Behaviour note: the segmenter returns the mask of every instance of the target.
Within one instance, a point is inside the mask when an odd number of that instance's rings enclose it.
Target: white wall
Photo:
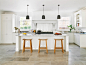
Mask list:
[[[44,11],[45,19],[46,20],[57,20],[58,11]],[[35,12],[30,12],[28,13],[31,18],[32,16],[32,21],[33,19],[35,23],[35,19],[37,21],[38,20],[42,20],[43,11],[33,11]],[[13,13],[17,15],[16,20],[16,27],[20,28],[18,27],[20,27],[19,24],[19,17],[26,17],[27,13],[25,12],[4,12],[6,14],[7,13],[8,14],[12,13],[11,14]],[[68,11],[60,11],[61,18],[62,17],[70,17],[71,18],[70,23],[71,24],[73,25],[74,24],[73,17],[73,13]]]
[[[44,14],[46,18],[44,19],[50,19],[48,20],[55,19],[53,20],[57,19],[58,12],[56,11],[45,11]],[[32,19],[37,20],[38,18],[38,20],[42,19],[43,11],[35,11],[33,12],[29,12],[29,16],[33,17],[32,18]],[[66,17],[71,16],[72,12],[62,11],[60,13],[61,17]],[[28,14],[25,12],[16,12],[14,13],[20,16],[26,16]]]

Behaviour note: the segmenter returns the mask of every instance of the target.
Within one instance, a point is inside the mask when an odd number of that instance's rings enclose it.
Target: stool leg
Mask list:
[[[32,40],[31,42],[31,49],[33,53],[32,46]]]
[[[30,41],[30,50],[32,54],[32,51],[31,40]]]
[[[46,51],[48,54],[47,43],[47,39],[46,42]]]
[[[39,47],[38,54],[40,51],[40,44],[41,40],[39,40]]]
[[[64,53],[63,46],[63,40],[61,40],[62,50],[63,54]]]
[[[25,50],[25,40],[23,40],[23,47],[22,54]]]
[[[56,48],[56,39],[55,41],[54,52],[55,54]]]

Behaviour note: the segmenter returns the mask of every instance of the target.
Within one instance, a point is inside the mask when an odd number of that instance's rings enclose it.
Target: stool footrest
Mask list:
[[[29,47],[25,47],[25,49],[32,49]]]
[[[62,47],[54,47],[57,49],[62,49]]]
[[[40,49],[46,49],[46,47],[40,47]]]

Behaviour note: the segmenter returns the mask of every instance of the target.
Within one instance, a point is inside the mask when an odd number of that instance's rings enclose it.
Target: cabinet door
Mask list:
[[[6,33],[8,34],[12,34],[12,21],[11,20],[7,20],[6,23],[6,29],[7,29]]]
[[[3,21],[0,23],[2,24],[1,27],[1,34],[6,34],[6,23],[7,22]]]
[[[77,42],[76,43],[77,38],[75,34],[75,36],[75,45]]]
[[[69,43],[74,43],[74,33],[68,33],[69,39]]]
[[[6,32],[7,36],[6,34],[7,38],[7,43],[12,43],[12,21],[11,20],[7,20],[6,23],[6,30],[7,28]]]
[[[2,14],[2,20],[12,20],[12,14]]]
[[[12,43],[12,24],[11,20],[2,20],[1,24],[2,22],[1,28],[2,32],[1,33],[1,42],[4,43]]]
[[[11,42],[16,43],[16,35],[18,35],[18,33],[14,33],[12,34],[13,38],[12,36],[13,41]]]
[[[77,35],[77,45],[81,46],[80,45],[80,37],[81,36]]]
[[[2,34],[1,42],[4,43],[12,43],[12,35],[6,35]]]
[[[6,34],[2,34],[1,37],[1,43],[7,43],[7,38]]]
[[[80,46],[80,36],[79,35],[75,35],[75,43]]]
[[[12,43],[12,34],[7,34],[6,36],[7,38],[6,43]]]

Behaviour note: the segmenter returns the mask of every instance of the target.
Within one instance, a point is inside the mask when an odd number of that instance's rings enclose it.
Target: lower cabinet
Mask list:
[[[18,35],[18,33],[13,33],[12,38],[12,42],[15,43],[16,43],[16,35]]]
[[[74,33],[67,33],[67,34],[69,37],[69,43],[74,43],[75,42],[74,37]]]
[[[74,36],[75,40],[75,44],[79,45],[80,47],[80,34],[75,33]]]
[[[1,37],[1,43],[12,43],[12,34],[2,34]]]

